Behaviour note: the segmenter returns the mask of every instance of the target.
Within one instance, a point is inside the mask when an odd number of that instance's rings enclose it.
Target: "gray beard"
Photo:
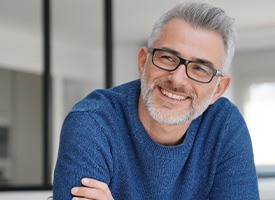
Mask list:
[[[147,84],[147,78],[145,74],[145,73],[142,74],[141,83],[141,92],[142,98],[147,109],[151,117],[156,121],[163,124],[172,125],[177,125],[182,124],[187,121],[193,120],[199,116],[207,109],[210,104],[212,98],[217,88],[219,81],[217,81],[217,83],[212,93],[207,97],[201,101],[198,101],[197,98],[196,94],[189,92],[184,89],[177,89],[177,91],[179,91],[183,90],[191,96],[192,100],[192,104],[189,108],[185,113],[179,114],[176,116],[172,116],[170,115],[166,112],[162,111],[162,109],[156,107],[156,106],[153,102],[152,93],[153,89],[157,87],[157,86],[164,85],[159,81],[155,80],[151,85]],[[170,86],[171,90],[176,90]],[[164,83],[167,85],[171,85],[171,83],[167,84],[168,83]]]

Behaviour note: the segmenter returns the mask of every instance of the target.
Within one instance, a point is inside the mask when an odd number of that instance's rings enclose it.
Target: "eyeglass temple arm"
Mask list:
[[[221,72],[222,71],[217,70],[215,76],[220,76],[221,77],[225,76],[225,73]]]

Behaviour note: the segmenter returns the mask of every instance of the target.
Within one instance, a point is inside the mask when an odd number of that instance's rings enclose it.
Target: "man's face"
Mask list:
[[[181,124],[186,121],[191,120],[197,117],[205,111],[209,104],[214,103],[221,94],[216,90],[219,90],[219,82],[217,77],[207,84],[196,82],[188,78],[185,71],[186,66],[182,65],[173,72],[168,72],[154,66],[152,62],[152,54],[145,48],[143,48],[140,53],[139,60],[139,67],[141,82],[141,95],[143,100],[142,102],[145,106],[140,108],[146,108],[146,110],[153,119],[164,124]],[[187,23],[178,19],[174,19],[166,25],[159,40],[155,44],[154,48],[163,49],[169,49],[175,52],[182,58],[193,61],[198,59],[205,60],[212,62],[216,69],[220,70],[223,63],[224,55],[224,45],[221,36],[214,32],[200,29],[195,29]]]

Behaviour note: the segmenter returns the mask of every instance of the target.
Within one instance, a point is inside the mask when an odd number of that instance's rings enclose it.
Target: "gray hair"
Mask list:
[[[221,35],[223,39],[225,48],[225,55],[224,62],[222,68],[224,72],[228,71],[234,55],[235,49],[235,42],[237,38],[237,32],[233,24],[235,20],[226,15],[225,11],[222,9],[205,2],[188,2],[186,3],[180,3],[166,13],[158,19],[153,27],[153,29],[148,41],[148,47],[149,49],[153,48],[154,44],[159,40],[161,36],[162,30],[167,23],[171,20],[177,18],[182,19],[194,27],[207,30],[214,31]]]

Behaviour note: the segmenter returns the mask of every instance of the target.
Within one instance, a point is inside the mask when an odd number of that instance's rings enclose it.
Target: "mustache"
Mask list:
[[[155,87],[161,87],[169,90],[175,92],[180,93],[184,93],[188,95],[193,99],[196,99],[197,97],[197,95],[192,91],[188,90],[184,87],[176,87],[171,81],[167,81],[163,82],[159,80],[155,80],[153,81],[152,90]]]

